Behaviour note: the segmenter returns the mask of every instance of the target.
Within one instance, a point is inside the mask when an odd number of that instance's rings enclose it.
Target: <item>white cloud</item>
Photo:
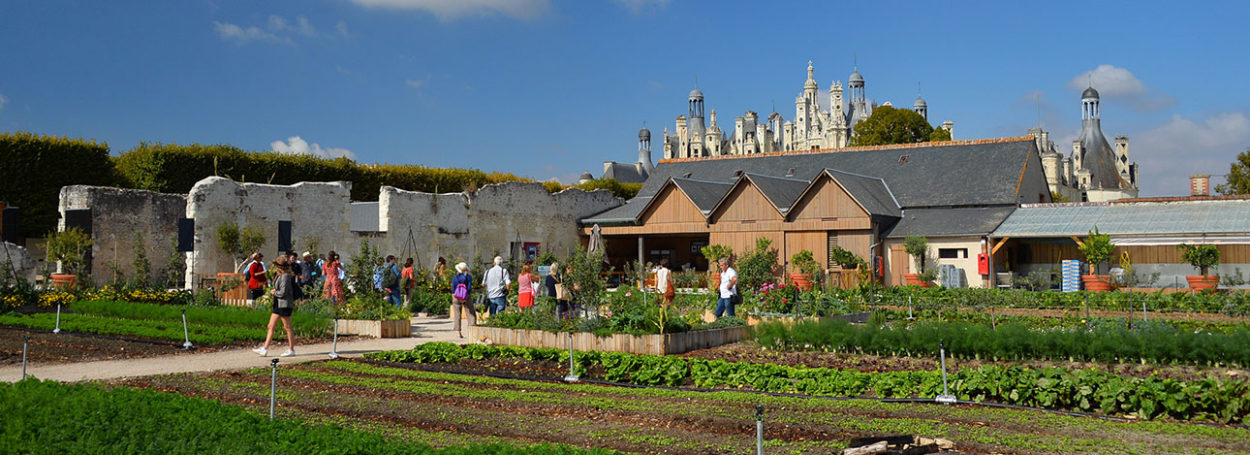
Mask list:
[[[1149,88],[1128,70],[1107,64],[1103,64],[1092,70],[1079,74],[1069,81],[1067,87],[1079,91],[1091,86],[1098,90],[1100,97],[1124,102],[1129,108],[1139,111],[1153,111],[1165,108],[1175,104],[1175,98]]]
[[[1139,179],[1144,195],[1188,195],[1188,175],[1202,173],[1212,174],[1212,184],[1223,183],[1223,177],[1216,177],[1226,173],[1229,165],[1250,141],[1250,118],[1240,112],[1215,114],[1201,121],[1195,121],[1175,114],[1168,122],[1156,128],[1137,134],[1131,138],[1130,158],[1140,163],[1141,175]]]
[[[241,45],[251,42],[263,42],[290,45],[296,44],[293,36],[312,38],[317,36],[316,28],[303,16],[297,16],[293,25],[284,18],[277,15],[270,15],[265,29],[256,26],[242,27],[231,23],[214,22],[215,31],[221,39]]]
[[[346,38],[350,37],[347,24],[343,21],[338,21],[335,26],[336,30],[341,37]]]
[[[2,94],[0,94],[0,109],[3,109],[4,106],[7,102],[8,101],[6,97]]]
[[[295,43],[289,38],[285,37],[281,37],[274,33],[266,31],[254,26],[243,28],[235,24],[223,23],[214,21],[214,26],[215,30],[219,37],[224,40],[233,42],[238,45],[243,45],[253,41],[292,45]]]
[[[286,142],[279,140],[271,142],[271,151],[283,154],[305,154],[328,158],[346,157],[350,159],[355,159],[355,155],[350,150],[341,148],[323,148],[317,143],[310,144],[298,136],[291,136]]]
[[[656,9],[664,9],[670,2],[670,0],[615,0],[615,2],[628,10],[633,14],[638,15],[654,7]]]
[[[439,21],[447,22],[469,16],[500,14],[517,19],[529,20],[542,16],[550,7],[550,0],[351,0],[356,4],[372,8],[414,10],[425,11],[435,16]]]

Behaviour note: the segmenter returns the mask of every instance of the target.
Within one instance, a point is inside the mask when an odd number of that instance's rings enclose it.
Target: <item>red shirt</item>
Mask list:
[[[248,285],[249,289],[260,289],[264,288],[267,282],[267,278],[263,266],[258,262],[254,262],[248,266],[248,276],[249,274]]]

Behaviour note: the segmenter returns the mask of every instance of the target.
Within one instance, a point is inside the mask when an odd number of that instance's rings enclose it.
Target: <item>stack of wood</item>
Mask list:
[[[853,439],[842,453],[844,455],[916,455],[938,453],[955,453],[953,442],[945,439],[905,435],[898,436],[866,437]]]

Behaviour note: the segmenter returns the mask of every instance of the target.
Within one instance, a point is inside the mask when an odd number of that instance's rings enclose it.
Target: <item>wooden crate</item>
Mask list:
[[[745,326],[728,328],[656,335],[636,335],[616,334],[603,337],[596,336],[592,333],[580,332],[572,335],[574,349],[584,351],[590,350],[655,355],[678,354],[698,349],[714,347],[739,341],[748,337],[748,330]],[[544,331],[473,326],[466,329],[471,336],[480,341],[488,339],[494,344],[528,347],[537,347],[569,349],[569,335],[565,333],[554,333]]]
[[[339,319],[336,328],[338,334],[367,336],[378,338],[402,338],[411,336],[411,321],[407,319],[383,321],[369,320],[361,320]]]

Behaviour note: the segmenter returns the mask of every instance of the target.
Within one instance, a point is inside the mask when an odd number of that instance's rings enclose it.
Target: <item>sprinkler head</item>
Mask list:
[[[276,358],[271,360],[271,364],[274,368],[279,363],[279,359]]]

